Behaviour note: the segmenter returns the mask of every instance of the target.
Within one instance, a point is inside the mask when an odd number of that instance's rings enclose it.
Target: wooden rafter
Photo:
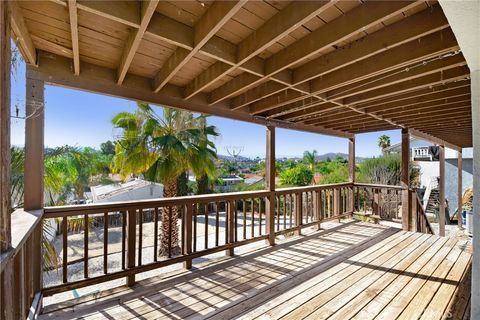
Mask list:
[[[78,27],[78,22],[77,7],[76,0],[68,0],[68,7],[70,23],[71,36],[72,40],[72,55],[74,67],[74,71],[75,75],[80,75],[80,59],[79,50]]]
[[[130,65],[133,59],[143,37],[158,4],[159,0],[151,0],[147,1],[141,1],[141,7],[140,24],[138,28],[131,30],[121,58],[120,63],[118,70],[118,76],[117,83],[120,84],[122,83],[128,71]]]
[[[265,75],[249,86],[254,86],[264,79],[284,70],[299,62],[304,61],[319,52],[346,39],[356,33],[377,23],[418,4],[413,1],[396,1],[382,2],[381,6],[378,2],[372,1],[361,5],[313,32],[287,47],[265,60]],[[212,103],[217,102],[230,97],[230,95],[215,95],[214,91],[222,90],[222,86],[212,92],[212,96],[216,96],[216,99],[211,99]]]
[[[8,1],[11,21],[10,25],[13,32],[13,37],[27,64],[37,65],[37,58],[36,49],[33,43],[29,32],[26,26],[22,13],[21,9],[16,1]]]
[[[294,1],[266,22],[257,30],[239,44],[236,49],[237,55],[237,61],[233,66],[220,62],[216,63],[204,71],[186,86],[185,98],[188,99],[233,70],[238,67],[293,31],[295,29],[307,22],[320,13],[334,5],[337,0],[333,1],[325,1]]]
[[[246,0],[241,0],[237,1],[215,1],[207,11],[200,19],[194,27],[193,38],[193,47],[190,51],[183,48],[178,48],[172,55],[155,77],[154,82],[154,91],[157,92],[166,85],[173,76],[205,45],[208,40],[212,38],[219,29],[245,4]]]

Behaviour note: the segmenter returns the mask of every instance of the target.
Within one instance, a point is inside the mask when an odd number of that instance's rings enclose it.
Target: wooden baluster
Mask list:
[[[283,227],[284,231],[286,229],[287,213],[287,195],[282,196],[284,197],[283,212]]]
[[[229,201],[226,205],[228,219],[228,239],[227,243],[232,244],[234,243],[234,227],[235,229],[234,220],[234,211],[235,201]],[[230,246],[227,250],[226,254],[229,256],[233,256],[234,254],[234,248]]]
[[[128,218],[127,227],[128,230],[127,235],[127,261],[126,261],[128,269],[135,267],[135,262],[136,240],[136,211],[137,210],[133,209],[128,210],[128,215],[127,220]],[[135,281],[135,275],[128,275],[127,278],[127,285],[130,286],[134,285]]]
[[[141,266],[142,264],[142,255],[143,235],[143,211],[144,210],[140,209],[138,211],[138,220],[139,230],[138,249],[138,266]]]
[[[294,211],[293,204],[293,194],[289,194],[289,214],[290,212],[289,219],[289,228],[292,228],[293,226],[293,215]]]
[[[184,239],[185,243],[183,255],[190,255],[192,252],[192,224],[193,208],[192,204],[188,204],[186,205],[185,216],[185,228]],[[184,264],[184,268],[189,269],[191,269],[192,265],[192,258],[185,260]]]
[[[258,199],[259,215],[259,235],[262,235],[262,202],[261,198]]]
[[[88,248],[89,243],[88,239],[89,233],[89,223],[88,214],[84,214],[84,278],[88,278],[88,271],[89,247]]]
[[[297,235],[301,235],[301,227],[303,223],[303,206],[302,193],[300,192],[295,194],[295,216],[296,214],[295,225],[296,229],[295,234]]]
[[[229,237],[229,227],[230,229],[229,220],[230,218],[228,212],[228,202],[226,201],[224,202],[225,216],[225,244],[228,244],[229,240],[228,235]]]
[[[247,237],[246,232],[247,228],[247,214],[246,201],[247,200],[243,199],[243,232],[243,239],[245,240]]]
[[[177,206],[177,216],[180,212],[181,216],[181,229],[180,238],[181,246],[180,251],[183,255],[183,253],[185,250],[185,206]]]
[[[234,199],[233,203],[234,207],[233,209],[234,211],[234,237],[236,243],[238,240],[238,216],[237,207],[237,203]]]
[[[251,201],[251,238],[255,237],[254,236],[254,224],[255,220],[254,215],[255,211],[254,204],[254,198],[252,198]]]
[[[169,206],[168,213],[169,220],[168,221],[168,258],[171,258],[172,256],[172,218],[172,208],[173,207]]]
[[[108,272],[108,225],[108,212],[104,212],[103,223],[104,221],[104,239],[103,258],[103,270],[104,274],[107,274]]]
[[[277,202],[276,211],[276,215],[275,213],[276,219],[276,231],[279,231],[280,229],[280,224],[281,206],[281,199],[279,195],[277,198],[276,196],[276,204]]]
[[[193,204],[193,210],[192,214],[193,218],[193,252],[196,252],[197,250],[197,204]]]
[[[155,261],[155,263],[158,259],[157,255],[158,251],[158,209],[156,206],[155,209],[153,211],[153,261]]]
[[[124,271],[126,267],[126,240],[127,236],[126,232],[127,220],[126,220],[127,215],[125,211],[123,211],[121,212],[122,216],[122,251],[121,256],[122,254],[121,261],[121,267]],[[157,253],[155,253],[155,258],[157,255]]]
[[[206,204],[204,204],[205,216],[204,220],[205,218],[204,225],[205,225],[204,232],[204,249],[207,249],[208,247],[208,226],[209,228],[208,221],[209,217],[208,216],[208,205]]]
[[[215,246],[219,246],[219,210],[219,202],[216,202],[215,205],[216,209],[215,207]]]
[[[64,216],[62,222],[62,238],[63,240],[62,245],[63,261],[62,259],[63,275],[63,283],[67,283],[67,268],[68,264],[67,257],[68,256],[67,251],[68,229],[68,225],[67,216]]]

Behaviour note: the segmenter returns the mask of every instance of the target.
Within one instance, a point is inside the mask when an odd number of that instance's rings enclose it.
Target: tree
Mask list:
[[[303,162],[308,165],[311,171],[314,171],[317,161],[317,154],[318,154],[316,150],[312,150],[314,151],[305,151],[303,155]]]
[[[378,138],[378,146],[381,148],[382,152],[391,145],[390,137],[386,135],[383,135]]]
[[[115,146],[113,142],[109,140],[100,144],[100,147],[102,154],[107,155],[115,155]]]
[[[281,182],[285,185],[304,186],[310,184],[313,179],[313,173],[311,169],[304,164],[299,164],[294,167],[287,169],[280,174],[280,178]]]
[[[198,177],[209,173],[215,169],[214,159],[216,155],[213,142],[209,141],[209,137],[216,134],[215,127],[206,125],[204,116],[194,117],[193,113],[185,111],[164,107],[162,117],[158,116],[148,104],[139,102],[137,110],[133,113],[123,112],[116,115],[112,120],[113,126],[122,130],[122,137],[117,141],[115,149],[116,153],[114,159],[114,169],[125,177],[132,175],[144,174],[147,180],[164,183],[164,197],[174,197],[178,195],[177,182],[178,177],[187,170],[192,169],[193,173]],[[174,254],[179,251],[178,241],[177,209],[176,206],[162,210],[162,233],[160,255],[166,255],[169,250],[169,232],[171,236],[171,249]],[[169,230],[170,222],[173,228]]]

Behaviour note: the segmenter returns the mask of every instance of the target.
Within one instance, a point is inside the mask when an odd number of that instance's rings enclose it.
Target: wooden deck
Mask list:
[[[471,247],[465,240],[408,232],[369,223],[349,222],[329,229],[290,239],[275,246],[260,249],[215,263],[175,274],[163,279],[150,279],[139,282],[132,288],[118,288],[92,296],[83,297],[76,301],[46,307],[40,319],[62,318],[103,319],[182,319],[186,318],[243,319],[276,319],[280,318],[297,319],[374,319],[465,319],[469,318],[470,287]]]

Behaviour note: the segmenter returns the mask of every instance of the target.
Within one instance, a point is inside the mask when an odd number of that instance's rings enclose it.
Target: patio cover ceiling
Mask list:
[[[458,147],[472,147],[472,135],[469,69],[440,6],[436,1],[160,1],[52,1],[20,1],[11,3],[11,24],[12,34],[27,62],[29,75],[53,84],[155,103],[247,121],[344,137],[359,133],[400,128],[408,128],[418,135]]]

